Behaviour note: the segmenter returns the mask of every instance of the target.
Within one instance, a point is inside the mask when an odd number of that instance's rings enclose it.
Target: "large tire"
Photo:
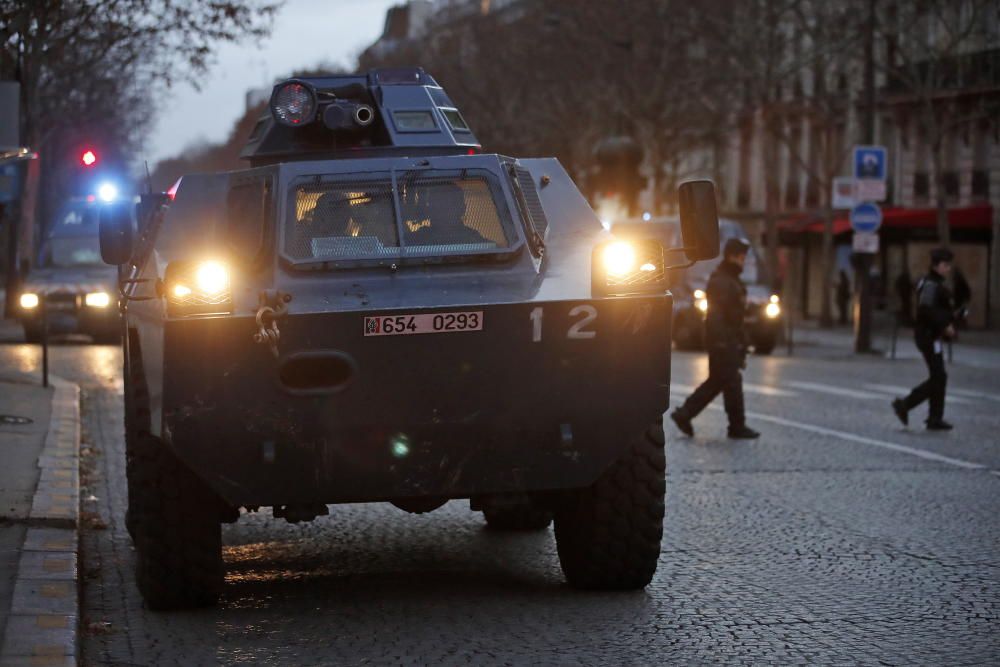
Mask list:
[[[24,324],[22,324],[25,343],[38,344],[42,342],[42,328],[39,326]]]
[[[663,530],[665,483],[664,431],[661,422],[652,426],[619,461],[615,463],[590,487],[572,492],[559,507],[555,515],[555,532],[558,554],[564,574],[569,583],[576,588],[594,590],[631,590],[643,588],[650,582],[656,570]]]
[[[162,443],[150,434],[140,434],[136,443],[131,471],[135,492],[129,514],[133,516],[136,551],[136,582],[147,604],[153,610],[168,610],[207,606],[215,603],[223,586],[224,568],[221,553],[221,530],[218,508],[219,501],[207,486]]]
[[[503,507],[484,507],[483,513],[489,528],[494,530],[513,531],[534,531],[546,529],[552,521],[553,517],[551,510],[536,507],[526,504],[517,506]]]
[[[124,413],[127,496],[128,502],[125,517],[125,523],[129,534],[135,543],[135,529],[136,515],[132,509],[135,505],[138,492],[136,486],[138,481],[133,470],[136,446],[140,434],[150,432],[150,415],[148,389],[143,369],[138,339],[134,332],[130,330],[123,371],[124,383]]]
[[[774,350],[777,343],[777,339],[776,335],[763,335],[754,340],[754,353],[760,355],[770,355]]]

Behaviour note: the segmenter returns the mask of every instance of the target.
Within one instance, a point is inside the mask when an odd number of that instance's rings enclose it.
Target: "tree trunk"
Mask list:
[[[767,273],[773,289],[776,284],[778,269],[778,234],[777,223],[779,188],[778,179],[778,149],[776,132],[781,130],[771,125],[777,121],[773,118],[765,118],[765,127],[769,130],[764,133],[764,156],[766,168],[765,179],[765,206],[764,213]]]
[[[931,157],[933,176],[935,187],[936,217],[938,238],[940,245],[945,246],[950,246],[950,229],[948,219],[948,208],[947,195],[945,189],[945,183],[943,159],[943,134],[940,130],[933,134],[934,138],[932,145]],[[938,129],[936,123],[934,128]]]

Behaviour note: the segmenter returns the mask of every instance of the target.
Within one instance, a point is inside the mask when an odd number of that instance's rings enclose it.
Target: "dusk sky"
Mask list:
[[[275,18],[272,35],[259,43],[248,42],[237,45],[225,45],[218,50],[216,61],[204,79],[200,92],[188,84],[181,84],[168,91],[168,102],[162,107],[151,135],[142,148],[151,168],[161,159],[177,155],[182,149],[201,143],[225,140],[235,120],[244,112],[245,94],[249,88],[267,87],[296,68],[309,67],[319,64],[353,66],[356,56],[382,33],[386,9],[402,0],[288,0]]]

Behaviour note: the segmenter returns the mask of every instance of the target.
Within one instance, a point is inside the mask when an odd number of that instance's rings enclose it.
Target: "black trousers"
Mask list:
[[[929,371],[929,378],[913,389],[904,400],[905,406],[909,411],[925,401],[929,401],[929,409],[928,422],[943,419],[947,378],[942,351],[935,351],[934,346],[935,341],[917,341],[917,346],[923,356]]]
[[[741,369],[743,365],[744,355],[742,349],[734,346],[709,348],[709,376],[679,408],[678,412],[689,419],[693,419],[713,400],[722,392],[730,429],[742,428],[745,424],[745,416]]]

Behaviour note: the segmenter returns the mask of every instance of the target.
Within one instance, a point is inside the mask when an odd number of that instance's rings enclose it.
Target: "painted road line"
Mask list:
[[[799,396],[798,392],[775,388],[770,386],[744,382],[743,386],[745,392],[761,394],[762,395],[774,397],[794,397]]]
[[[795,388],[838,396],[863,399],[868,400],[881,400],[885,398],[883,394],[857,389],[848,388],[812,382],[790,381],[784,384]]]
[[[894,397],[904,397],[909,394],[912,388],[908,388],[894,385],[872,384],[865,384],[864,386],[872,390],[883,392]],[[959,404],[975,404],[976,401],[966,398],[950,395],[958,392],[948,388],[947,402]]]
[[[1000,395],[984,392],[952,387],[948,387],[947,390],[950,399],[952,394],[973,398],[978,398],[996,401],[1000,401]]]
[[[744,383],[743,388],[745,393],[757,394],[772,397],[795,397],[801,395],[797,392],[751,383]],[[693,393],[697,387],[689,385],[671,382],[670,388],[672,392],[676,392],[688,394]]]
[[[811,424],[786,419],[761,413],[747,411],[746,416],[750,418],[856,443],[872,446],[904,454],[969,470],[986,470],[1000,477],[1000,471],[991,470],[985,465],[961,459],[941,455],[934,452],[838,430]],[[717,411],[724,411],[723,407],[711,404],[706,409]]]

